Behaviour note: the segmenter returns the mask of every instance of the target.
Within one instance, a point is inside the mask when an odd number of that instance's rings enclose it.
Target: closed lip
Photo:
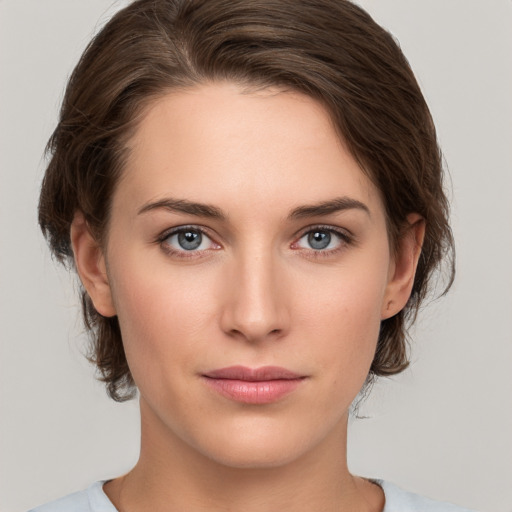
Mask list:
[[[203,376],[213,379],[223,379],[253,382],[257,382],[277,380],[293,380],[305,378],[305,376],[301,375],[282,367],[272,366],[265,366],[257,368],[250,368],[243,366],[231,366],[226,368],[216,369],[208,372]]]
[[[260,405],[269,404],[280,401],[295,391],[307,377],[281,367],[271,366],[264,366],[255,369],[242,366],[233,366],[210,371],[202,375],[208,387],[229,400],[244,404]]]

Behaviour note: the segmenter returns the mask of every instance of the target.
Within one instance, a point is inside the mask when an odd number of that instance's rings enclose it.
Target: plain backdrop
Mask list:
[[[413,364],[405,374],[380,382],[359,412],[368,418],[350,420],[349,463],[354,473],[387,479],[410,490],[483,511],[496,512],[512,511],[512,80],[512,0],[361,0],[361,4],[398,38],[415,71],[434,116],[451,176],[453,222],[458,254],[458,275],[451,294],[427,307],[414,331]],[[65,81],[89,39],[125,1],[99,0],[0,0],[0,351],[0,511],[18,512],[126,471],[137,460],[139,431],[137,401],[118,405],[110,400],[82,355],[85,345],[74,281],[52,261],[36,222],[37,196],[44,167],[43,148],[55,124]]]

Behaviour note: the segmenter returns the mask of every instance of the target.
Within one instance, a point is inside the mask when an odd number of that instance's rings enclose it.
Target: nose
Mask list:
[[[226,293],[221,316],[221,328],[230,336],[242,339],[251,342],[260,342],[267,339],[279,339],[288,332],[290,319],[289,314],[286,287],[283,282],[284,276],[280,271],[278,263],[271,255],[253,254],[237,261],[232,265],[229,274],[229,283],[226,283]]]

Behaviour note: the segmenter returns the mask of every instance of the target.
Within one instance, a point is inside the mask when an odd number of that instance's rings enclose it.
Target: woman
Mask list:
[[[43,184],[40,202],[40,224],[56,257],[74,264],[83,286],[84,318],[93,338],[93,358],[112,398],[121,402],[139,392],[143,435],[139,461],[129,473],[35,510],[117,511],[160,510],[461,510],[404,492],[386,482],[351,476],[346,463],[347,423],[351,402],[376,376],[396,374],[406,368],[405,332],[427,292],[432,274],[445,260],[452,280],[452,241],[442,183],[441,158],[430,114],[410,68],[395,41],[362,10],[347,1],[138,0],[116,15],[90,44],[69,81],[58,126],[50,142],[51,158]]]

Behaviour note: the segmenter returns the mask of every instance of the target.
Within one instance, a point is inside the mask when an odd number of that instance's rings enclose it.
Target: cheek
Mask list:
[[[137,383],[139,375],[147,376],[156,374],[160,362],[162,367],[171,363],[179,369],[184,368],[193,363],[194,356],[199,349],[198,345],[204,334],[215,318],[214,302],[211,297],[208,276],[197,272],[171,272],[168,265],[132,265],[125,259],[122,265],[118,265],[115,272],[112,276],[114,301],[122,333],[126,355],[133,375]]]
[[[347,382],[351,381],[355,382],[364,381],[374,356],[380,328],[380,317],[383,297],[385,292],[387,267],[383,264],[376,266],[362,265],[360,270],[357,266],[351,266],[349,271],[340,271],[338,277],[316,281],[324,283],[321,288],[311,283],[303,288],[308,291],[302,294],[301,305],[302,314],[299,318],[303,325],[303,329],[309,332],[309,337],[314,339],[319,348],[312,355],[321,359],[320,363],[327,369],[331,370],[330,375],[340,375]]]

